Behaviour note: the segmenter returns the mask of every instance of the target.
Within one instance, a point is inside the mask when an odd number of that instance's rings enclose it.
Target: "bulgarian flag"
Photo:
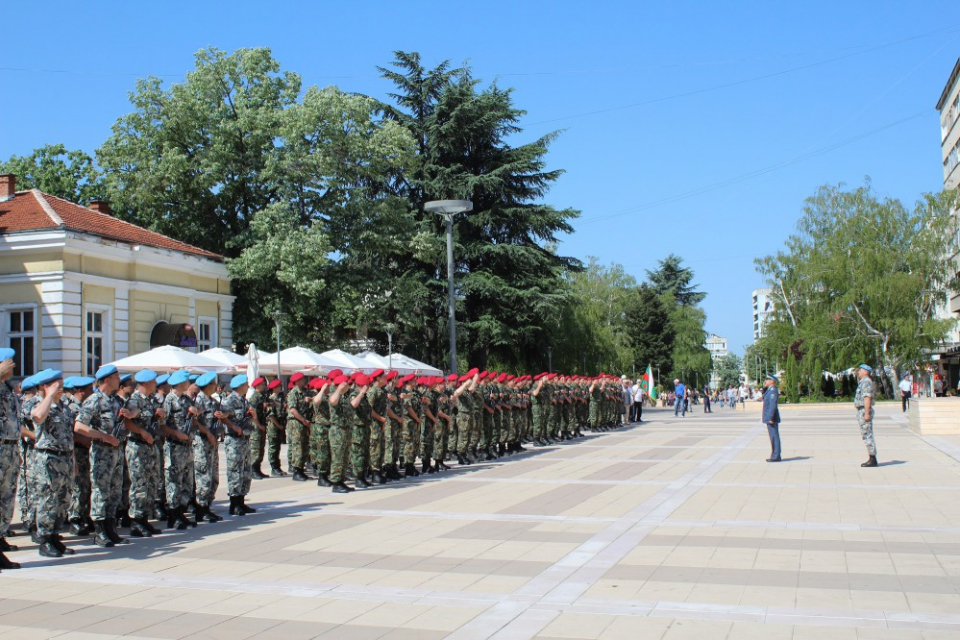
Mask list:
[[[651,400],[657,400],[657,394],[653,374],[652,368],[649,364],[646,372],[641,379],[641,387],[649,396]]]

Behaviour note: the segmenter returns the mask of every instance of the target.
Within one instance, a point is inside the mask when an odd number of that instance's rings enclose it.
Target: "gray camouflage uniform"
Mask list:
[[[137,435],[131,434],[126,445],[126,460],[130,478],[129,497],[129,516],[134,519],[150,519],[156,499],[156,479],[159,472],[159,463],[156,446],[149,444]],[[140,412],[133,420],[140,428],[148,432],[155,441],[159,434],[159,429],[155,416],[156,408],[151,398],[136,390],[132,395],[128,406],[130,410]]]
[[[45,421],[41,423],[34,422],[37,440],[32,461],[31,485],[28,490],[35,498],[36,522],[39,536],[47,536],[58,533],[65,526],[74,465],[73,460],[73,426],[68,413],[60,403],[52,403]]]
[[[13,515],[20,465],[20,460],[18,444],[20,434],[19,409],[19,401],[8,381],[3,381],[0,385],[0,539],[7,535]]]
[[[115,516],[121,503],[124,461],[121,448],[111,446],[99,440],[95,440],[90,447],[91,506],[90,513],[92,520],[101,521]],[[117,422],[120,406],[116,398],[96,390],[83,403],[77,421],[93,429],[112,435],[122,440],[127,431]]]
[[[242,430],[243,435],[239,436],[231,429],[227,429],[225,438],[226,470],[228,489],[228,495],[232,497],[248,495],[250,489],[252,477],[252,470],[250,462],[250,446],[249,437],[255,427],[249,414],[250,407],[248,401],[234,390],[222,403],[221,411],[229,415],[229,420]]]
[[[854,400],[854,405],[857,410],[857,416],[862,438],[867,449],[869,455],[876,457],[877,453],[873,430],[873,420],[875,411],[871,405],[870,415],[866,415],[865,402],[865,398],[869,397],[875,400],[874,386],[872,380],[868,377],[859,380]]]
[[[215,498],[219,484],[219,457],[217,445],[211,445],[206,436],[198,430],[193,437],[193,450],[197,503],[203,507],[209,507]],[[195,400],[195,405],[201,414],[196,418],[202,426],[219,438],[221,430],[220,423],[214,416],[218,403],[200,391]]]
[[[169,510],[189,505],[194,486],[194,475],[195,471],[193,458],[192,437],[195,430],[189,408],[193,405],[187,394],[179,395],[172,391],[164,399],[163,409],[166,414],[166,424],[168,428],[186,434],[189,438],[186,443],[174,438],[168,438],[164,446],[165,486],[166,505]]]

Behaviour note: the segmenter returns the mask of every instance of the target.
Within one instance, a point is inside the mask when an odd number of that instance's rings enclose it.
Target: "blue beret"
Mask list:
[[[188,371],[182,370],[171,373],[167,381],[171,386],[175,386],[188,381],[190,375]]]
[[[15,356],[15,350],[10,348],[0,348],[0,362],[11,359]]]
[[[165,374],[158,376],[156,379],[158,385],[168,384],[169,382],[169,374]]]
[[[71,376],[71,377],[64,378],[63,382],[63,386],[64,390],[69,390],[74,388],[75,382],[75,377]]]
[[[248,383],[248,379],[246,374],[241,374],[233,377],[230,382],[231,389],[236,389]]]
[[[865,364],[861,364],[856,368],[865,370],[869,373],[873,373],[873,368]]]
[[[197,374],[191,374],[188,379],[189,379],[190,382],[196,382],[199,378],[200,376]]]
[[[62,373],[60,370],[50,369],[46,369],[35,375],[35,379],[36,385],[43,385],[57,380],[62,379]]]
[[[93,377],[80,377],[76,377],[72,379],[73,383],[73,388],[78,389],[91,385],[96,381]]]
[[[118,372],[117,368],[113,365],[104,365],[99,368],[96,373],[95,376],[96,381],[100,381]]]
[[[145,369],[138,372],[134,377],[135,381],[138,383],[147,383],[156,379],[157,379],[157,373],[149,369]]]
[[[35,375],[29,376],[25,378],[21,381],[21,391],[27,391],[33,389],[37,386],[36,379],[36,373]]]
[[[196,379],[196,383],[198,387],[203,388],[216,381],[217,379],[217,374],[214,372],[209,372],[200,376]]]
[[[120,383],[123,384],[132,379],[132,374],[125,374],[120,377]]]

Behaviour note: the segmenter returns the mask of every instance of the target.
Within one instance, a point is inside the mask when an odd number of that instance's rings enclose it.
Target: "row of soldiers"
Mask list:
[[[546,373],[520,376],[474,369],[461,376],[402,376],[394,371],[377,370],[370,374],[356,373],[349,376],[336,369],[326,376],[310,379],[299,373],[290,377],[290,389],[283,398],[276,380],[269,398],[256,391],[251,401],[266,423],[267,455],[273,477],[285,475],[280,467],[279,442],[286,436],[289,468],[295,481],[307,481],[313,471],[319,484],[341,494],[355,489],[346,483],[348,465],[356,488],[369,486],[449,469],[448,460],[464,465],[525,451],[524,444],[543,446],[581,436],[583,429],[602,430],[620,423],[620,391],[615,377],[584,378]],[[253,445],[253,477],[266,477],[260,470],[265,449],[256,433]],[[285,423],[271,417],[285,416]]]
[[[163,531],[150,520],[180,530],[223,519],[211,509],[219,486],[219,443],[224,442],[230,514],[239,517],[256,510],[245,503],[253,478],[265,478],[260,471],[265,453],[274,476],[281,476],[280,447],[285,440],[293,480],[306,481],[315,472],[318,484],[339,493],[360,488],[447,469],[453,458],[463,465],[524,451],[523,444],[545,445],[581,436],[582,429],[605,430],[619,423],[620,396],[614,377],[589,379],[548,374],[518,376],[473,370],[462,376],[419,377],[383,371],[348,375],[336,370],[319,379],[294,373],[284,391],[279,380],[233,376],[226,391],[219,388],[217,374],[192,375],[184,370],[161,376],[150,370],[122,376],[111,364],[100,368],[93,377],[64,378],[59,371],[47,369],[22,381],[19,395],[11,383],[14,351],[0,350],[0,569],[19,567],[2,553],[17,548],[7,542],[16,496],[24,523],[45,557],[73,554],[60,537],[68,528],[77,537],[93,535],[93,543],[105,548],[128,542],[117,530],[125,525],[133,537],[149,537]]]

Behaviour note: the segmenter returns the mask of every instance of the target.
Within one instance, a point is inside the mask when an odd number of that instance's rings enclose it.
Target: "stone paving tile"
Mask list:
[[[645,424],[589,437],[582,442],[534,450],[507,462],[489,463],[340,497],[288,479],[258,481],[249,502],[264,507],[259,514],[183,533],[170,533],[109,551],[77,543],[78,555],[58,561],[39,560],[30,541],[13,540],[24,548],[10,555],[26,568],[0,574],[0,632],[9,637],[142,638],[552,638],[960,638],[960,461],[952,455],[960,438],[922,439],[908,432],[894,407],[881,404],[876,427],[882,462],[894,462],[873,470],[860,469],[864,449],[846,406],[812,410],[783,409],[786,463],[766,464],[767,442],[752,413],[726,411],[675,418],[669,410],[648,411]]]

